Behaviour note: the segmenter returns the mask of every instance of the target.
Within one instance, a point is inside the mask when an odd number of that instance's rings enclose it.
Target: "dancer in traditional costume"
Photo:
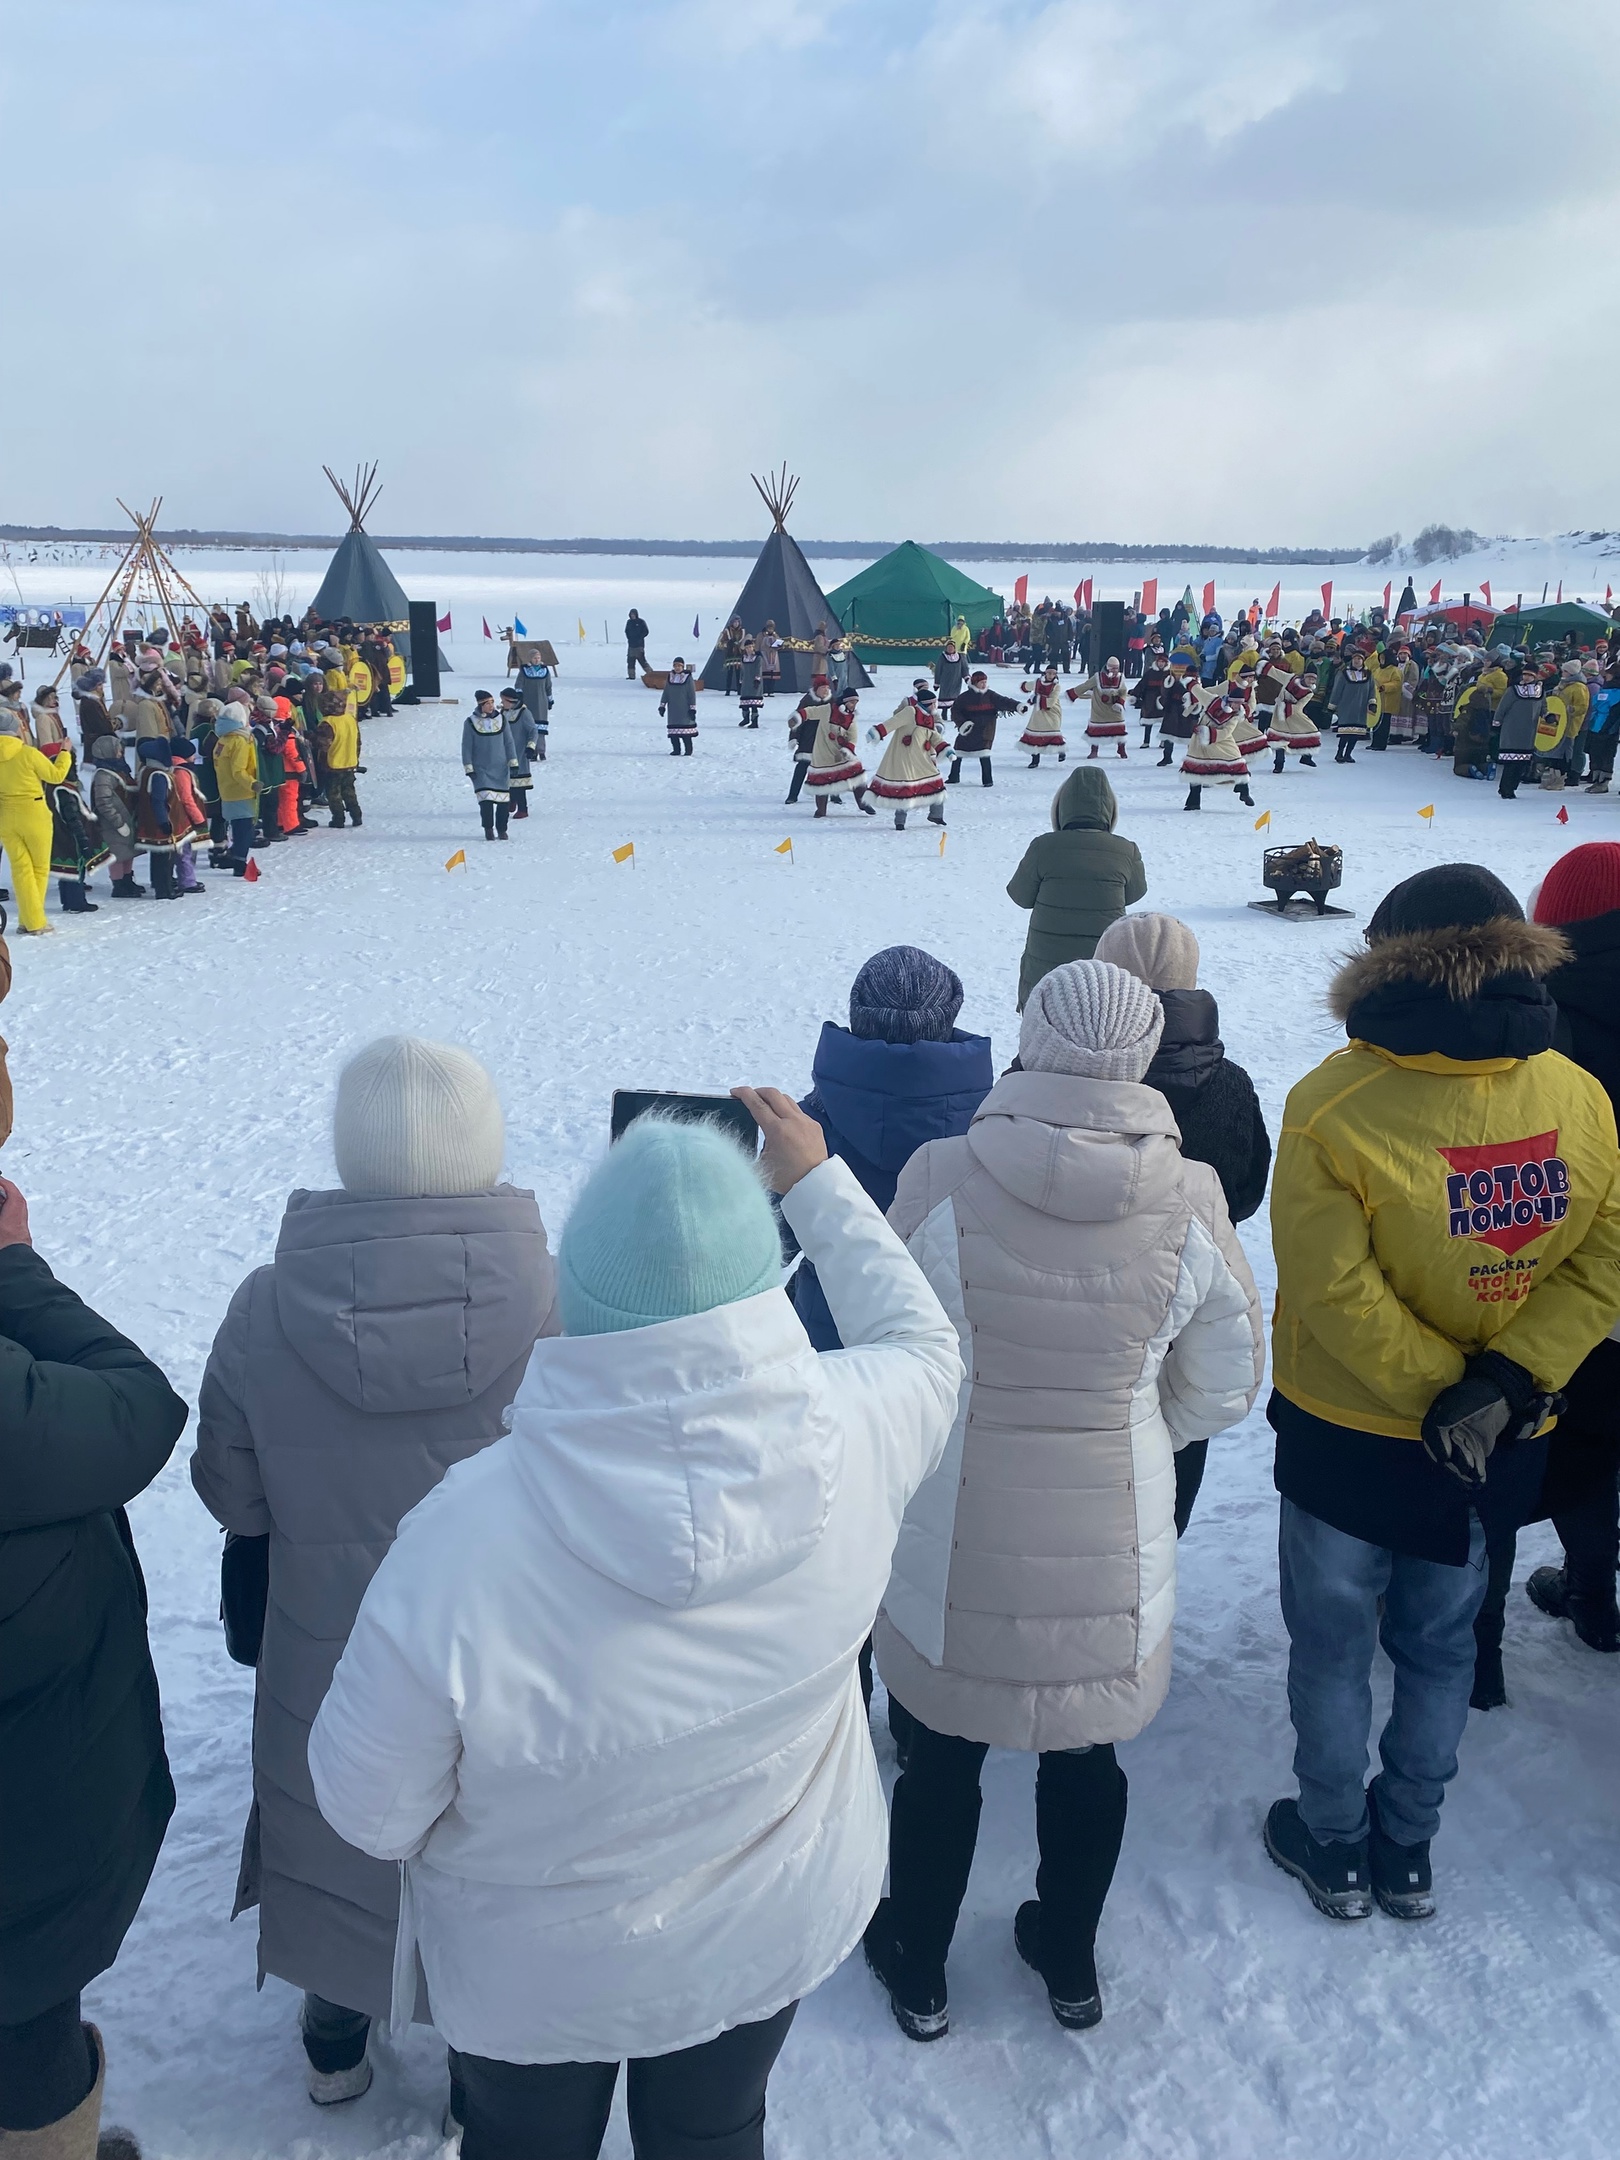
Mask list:
[[[865,769],[856,751],[856,692],[848,692],[843,700],[833,700],[829,679],[817,676],[813,681],[811,691],[799,708],[806,722],[814,719],[815,727],[806,783],[815,801],[815,818],[825,818],[836,790],[851,786],[857,808],[869,815],[877,815],[864,784]]]
[[[1086,696],[1090,701],[1090,715],[1084,732],[1090,745],[1088,759],[1097,759],[1103,742],[1113,742],[1118,758],[1127,758],[1125,705],[1128,694],[1118,657],[1110,657],[1098,672],[1068,690],[1066,694],[1071,701]]]
[[[1037,682],[1024,681],[1020,687],[1029,699],[1027,724],[1020,738],[1023,746],[1031,749],[1030,770],[1039,767],[1043,750],[1056,750],[1059,763],[1066,759],[1066,739],[1062,730],[1062,693],[1057,668],[1047,667]]]
[[[1314,753],[1321,745],[1320,734],[1308,708],[1318,693],[1313,675],[1289,673],[1270,720],[1267,738],[1273,750],[1273,773],[1282,774],[1289,753],[1297,754],[1303,766],[1314,767]]]
[[[1174,762],[1177,746],[1190,742],[1196,730],[1202,706],[1198,677],[1198,655],[1190,649],[1179,646],[1170,656],[1166,680],[1159,694],[1160,714],[1160,769],[1168,767]]]
[[[891,719],[869,731],[869,740],[888,740],[888,746],[871,784],[872,793],[894,804],[894,829],[904,830],[911,805],[928,800],[928,822],[945,826],[943,795],[945,784],[935,761],[947,745],[937,728],[931,693],[920,693],[898,705]]]
[[[1254,807],[1248,784],[1249,774],[1236,733],[1239,720],[1245,716],[1241,700],[1221,692],[1205,704],[1180,769],[1190,783],[1184,810],[1200,810],[1204,788],[1233,786],[1237,799]]]

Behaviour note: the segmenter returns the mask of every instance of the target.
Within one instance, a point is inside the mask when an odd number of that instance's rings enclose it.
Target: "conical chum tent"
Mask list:
[[[364,519],[380,493],[375,462],[358,470],[352,487],[339,480],[329,467],[322,468],[348,514],[351,523],[312,602],[314,612],[326,623],[345,621],[397,631],[409,630],[407,598],[377,545],[364,530]]]
[[[772,517],[774,526],[732,611],[756,638],[769,620],[782,642],[780,688],[798,693],[809,689],[814,665],[811,646],[819,625],[825,624],[830,637],[837,635],[838,619],[797,544],[786,531],[786,519],[799,481],[787,475],[785,465],[780,475],[768,475],[768,485],[751,476]],[[701,679],[706,688],[724,688],[726,662],[717,643],[704,666]],[[857,669],[850,679],[861,687],[871,686],[864,669]]]
[[[863,662],[923,666],[942,648],[946,635],[960,614],[975,634],[1005,612],[1001,596],[969,579],[942,557],[908,540],[836,589],[827,600]]]

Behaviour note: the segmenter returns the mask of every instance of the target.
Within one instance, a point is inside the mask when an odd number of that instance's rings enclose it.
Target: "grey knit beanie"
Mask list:
[[[950,1041],[963,999],[963,985],[953,969],[917,947],[901,945],[881,950],[864,964],[851,987],[849,1030],[855,1037],[905,1044],[927,1041]]]
[[[1174,990],[1189,991],[1196,988],[1200,955],[1197,939],[1188,927],[1171,915],[1150,912],[1125,916],[1108,926],[1095,947],[1093,957],[1124,969],[1158,992]]]
[[[504,1121],[494,1085],[484,1067],[465,1050],[408,1036],[386,1036],[367,1046],[345,1067],[339,1079],[334,1113],[333,1144],[340,1182],[348,1193],[369,1198],[464,1195],[492,1189],[499,1180],[504,1152]]]
[[[1161,1000],[1147,984],[1118,966],[1095,960],[1065,963],[1042,978],[1030,993],[1022,1019],[1019,1054],[1023,1069],[1107,1080],[1140,1081],[1155,1055],[1165,1020]]]

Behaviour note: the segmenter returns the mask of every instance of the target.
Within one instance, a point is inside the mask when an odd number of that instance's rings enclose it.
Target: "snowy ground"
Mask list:
[[[258,886],[211,877],[206,907],[116,908],[13,947],[18,980],[5,1012],[19,1114],[4,1166],[29,1195],[39,1247],[64,1277],[158,1357],[189,1397],[232,1287],[271,1252],[286,1191],[334,1181],[327,1138],[331,1084],[343,1056],[380,1030],[409,1029],[470,1045],[496,1073],[509,1113],[509,1165],[555,1226],[605,1135],[615,1085],[716,1089],[744,1079],[803,1089],[817,1032],[869,951],[899,939],[930,945],[965,977],[965,1021],[1014,1053],[1013,995],[1024,921],[1001,891],[1058,778],[1006,749],[993,791],[953,789],[944,857],[930,828],[788,810],[781,704],[756,736],[711,698],[694,758],[669,761],[651,693],[624,684],[619,648],[600,641],[636,599],[666,657],[679,629],[730,606],[732,566],[654,564],[465,570],[430,587],[457,608],[456,690],[491,682],[473,611],[517,608],[564,650],[561,702],[531,821],[504,847],[483,846],[457,757],[461,711],[433,708],[367,730],[364,829],[270,850]],[[904,2042],[857,1959],[806,2005],[773,2086],[773,2150],[785,2160],[1125,2154],[1180,2159],[1517,2159],[1530,2146],[1579,2159],[1610,2151],[1620,1909],[1615,1880],[1616,1672],[1513,1596],[1507,1646],[1511,1708],[1472,1722],[1438,1853],[1442,1915],[1425,1929],[1320,1920],[1259,1847],[1263,1808],[1291,1785],[1267,1431],[1258,1417],[1219,1443],[1183,1555],[1176,1678],[1166,1710],[1125,1756],[1134,1810],[1100,1945],[1107,2018],[1088,2036],[1062,2035],[1011,1948],[1010,1914],[1033,1883],[1032,1763],[992,1756],[981,1847],[952,1964],[952,2036],[930,2050]],[[274,1981],[255,1994],[252,1919],[226,1923],[249,1784],[250,1675],[227,1663],[216,1618],[218,1535],[189,1490],[186,1443],[135,1510],[181,1808],[123,1957],[87,1998],[110,2043],[109,2113],[136,2126],[152,2160],[274,2155],[306,2160],[437,2154],[443,2053],[421,2032],[354,2106],[318,2117],[305,2099],[292,1991]],[[1332,963],[1388,884],[1429,860],[1487,860],[1522,892],[1566,844],[1620,833],[1615,801],[1572,796],[1567,830],[1538,793],[1510,806],[1407,750],[1254,785],[1270,834],[1227,796],[1187,817],[1178,781],[1138,752],[1112,772],[1150,874],[1149,900],[1195,926],[1231,1053],[1253,1070],[1273,1125],[1288,1085],[1335,1041],[1319,997]],[[1281,924],[1252,913],[1263,843],[1315,834],[1345,846],[1351,923]],[[1263,1216],[1246,1239],[1266,1294],[1272,1273]],[[1541,1530],[1524,1538],[1518,1578],[1552,1549]],[[904,678],[888,669],[865,703],[880,715]],[[606,2150],[628,2155],[621,2114]]]

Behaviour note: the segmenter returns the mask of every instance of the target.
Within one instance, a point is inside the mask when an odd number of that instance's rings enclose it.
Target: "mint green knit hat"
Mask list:
[[[734,1141],[712,1126],[645,1116],[633,1124],[586,1183],[566,1223],[559,1248],[559,1307],[565,1335],[578,1336],[628,1330],[710,1310],[779,1287],[782,1277],[779,1237],[771,1207],[754,1168]]]

